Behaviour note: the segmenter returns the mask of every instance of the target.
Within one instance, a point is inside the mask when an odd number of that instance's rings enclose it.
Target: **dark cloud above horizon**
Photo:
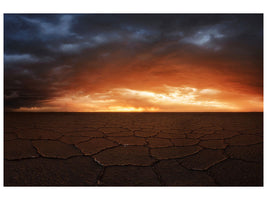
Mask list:
[[[157,92],[166,85],[179,88],[188,87],[202,89],[211,88],[222,91],[226,94],[231,93],[259,97],[263,97],[263,16],[259,14],[205,14],[84,14],[4,14],[4,84],[5,106],[6,110],[45,106],[59,98],[75,96],[94,96],[99,93],[107,93],[118,88],[126,88],[138,91],[148,91]],[[122,99],[122,93],[119,100],[112,97],[118,104],[127,104]],[[146,100],[139,100],[139,107],[147,104]],[[216,96],[216,100],[221,99],[228,101],[221,96]],[[137,102],[131,106],[138,107]],[[198,99],[202,97],[199,92]],[[231,95],[227,97],[232,101]]]

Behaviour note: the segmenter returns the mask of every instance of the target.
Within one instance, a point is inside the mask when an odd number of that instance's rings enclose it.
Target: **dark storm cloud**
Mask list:
[[[262,15],[175,15],[171,14],[161,15],[118,15],[114,14],[104,15],[84,15],[80,14],[74,15],[21,15],[5,14],[4,20],[5,103],[6,108],[32,107],[70,90],[96,90],[96,83],[103,87],[116,81],[109,77],[102,76],[102,70],[110,70],[111,76],[121,70],[130,73],[136,70],[145,71],[150,70],[154,73],[167,73],[172,70],[151,69],[163,60],[175,59],[175,63],[195,65],[199,63],[212,70],[226,71],[230,69],[235,73],[256,73],[247,80],[241,79],[246,86],[262,88],[262,80],[258,78],[262,73],[263,30],[262,23]],[[224,63],[220,66],[214,65],[214,63]]]

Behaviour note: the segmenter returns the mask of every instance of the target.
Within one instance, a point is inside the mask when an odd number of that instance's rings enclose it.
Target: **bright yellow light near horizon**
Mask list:
[[[151,108],[136,107],[132,107],[116,106],[110,106],[107,111],[114,112],[153,112],[158,111],[158,108],[151,107]]]
[[[138,99],[144,99],[148,102],[152,103],[152,104],[168,106],[169,105],[192,105],[192,106],[196,105],[206,107],[225,108],[230,109],[234,109],[232,110],[238,109],[237,107],[232,105],[228,105],[227,103],[222,103],[218,101],[214,100],[213,101],[203,100],[198,99],[198,97],[204,94],[205,95],[212,95],[220,93],[220,91],[219,90],[211,89],[202,89],[200,90],[196,88],[186,87],[178,87],[164,86],[165,92],[166,93],[159,93],[148,91],[144,91],[122,88],[117,88],[116,91],[120,93],[120,94],[129,98]]]
[[[16,111],[28,111],[32,112],[53,111],[84,112],[145,112],[168,111],[172,110],[173,112],[186,111],[194,112],[194,110],[200,111],[202,107],[202,110],[215,110],[237,111],[241,109],[238,105],[230,102],[217,100],[215,95],[221,93],[221,91],[207,88],[205,89],[200,89],[188,87],[178,87],[164,86],[158,90],[163,92],[159,92],[142,90],[137,90],[125,88],[115,88],[106,92],[81,95],[81,93],[74,94],[53,99],[45,104],[38,107],[25,108],[25,107],[19,109]]]
[[[108,109],[108,111],[117,112],[140,112],[144,111],[144,108],[127,107],[119,106],[110,106]]]

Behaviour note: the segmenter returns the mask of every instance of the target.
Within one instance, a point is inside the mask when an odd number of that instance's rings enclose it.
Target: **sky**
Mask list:
[[[259,14],[206,14],[61,14],[4,14],[4,105],[6,111],[41,112],[246,112],[263,111],[263,16]]]

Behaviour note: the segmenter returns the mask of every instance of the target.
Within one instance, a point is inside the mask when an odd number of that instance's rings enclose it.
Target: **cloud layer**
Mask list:
[[[4,20],[5,110],[39,111],[192,111],[263,111],[263,15],[173,15],[169,14],[161,15],[122,15],[116,14],[102,15],[18,15],[6,14]]]

